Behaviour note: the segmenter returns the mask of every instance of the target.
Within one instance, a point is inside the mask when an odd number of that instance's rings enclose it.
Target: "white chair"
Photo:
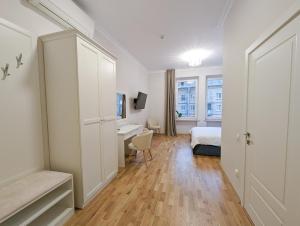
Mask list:
[[[132,137],[132,141],[128,146],[130,150],[137,152],[137,151],[141,151],[143,152],[144,160],[147,167],[147,160],[145,155],[145,151],[148,151],[150,155],[151,159],[149,160],[152,160],[151,146],[153,134],[153,131],[149,130],[151,131],[146,131],[141,134],[138,135],[133,138]]]
[[[155,120],[151,119],[149,119],[147,123],[148,125],[148,129],[152,130],[156,133],[160,134],[160,127],[159,123]]]

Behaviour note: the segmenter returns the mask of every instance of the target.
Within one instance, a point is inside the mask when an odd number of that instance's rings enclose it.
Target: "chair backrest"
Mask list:
[[[157,126],[158,124],[158,122],[157,121],[152,119],[148,119],[147,124],[148,122],[148,127],[152,128],[150,127],[154,126]]]
[[[143,132],[143,133],[136,136],[132,139],[132,143],[140,150],[144,150],[152,148],[151,147],[152,139],[153,135],[153,131],[145,131],[147,132]]]

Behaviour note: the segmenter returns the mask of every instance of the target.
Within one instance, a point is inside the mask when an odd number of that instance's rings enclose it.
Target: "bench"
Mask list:
[[[23,225],[62,225],[69,217],[73,215],[74,211],[73,178],[71,174],[49,171],[41,171],[31,174],[0,188],[0,225],[6,226]]]

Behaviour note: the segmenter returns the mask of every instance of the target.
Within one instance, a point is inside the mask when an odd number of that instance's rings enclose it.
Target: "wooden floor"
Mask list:
[[[189,136],[180,136],[176,138],[170,138],[163,136],[155,136],[152,145],[153,159],[148,168],[143,164],[141,155],[118,174],[117,178],[107,187],[83,210],[76,211],[76,213],[66,225],[92,226],[97,225],[101,226],[108,225],[130,226],[139,225],[158,225],[183,226],[187,225],[200,226],[217,226],[224,225],[233,226],[237,225],[244,226],[252,225],[248,219],[243,209],[238,203],[238,199],[233,189],[224,175],[220,167],[218,158],[202,157],[197,157],[193,156],[189,143]]]

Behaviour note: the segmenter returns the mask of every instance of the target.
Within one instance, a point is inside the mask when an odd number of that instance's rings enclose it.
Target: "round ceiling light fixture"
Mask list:
[[[204,60],[209,57],[212,53],[213,52],[205,49],[192,49],[182,54],[180,57],[183,61],[187,62],[190,67],[194,67],[199,66],[202,64],[203,60]]]

